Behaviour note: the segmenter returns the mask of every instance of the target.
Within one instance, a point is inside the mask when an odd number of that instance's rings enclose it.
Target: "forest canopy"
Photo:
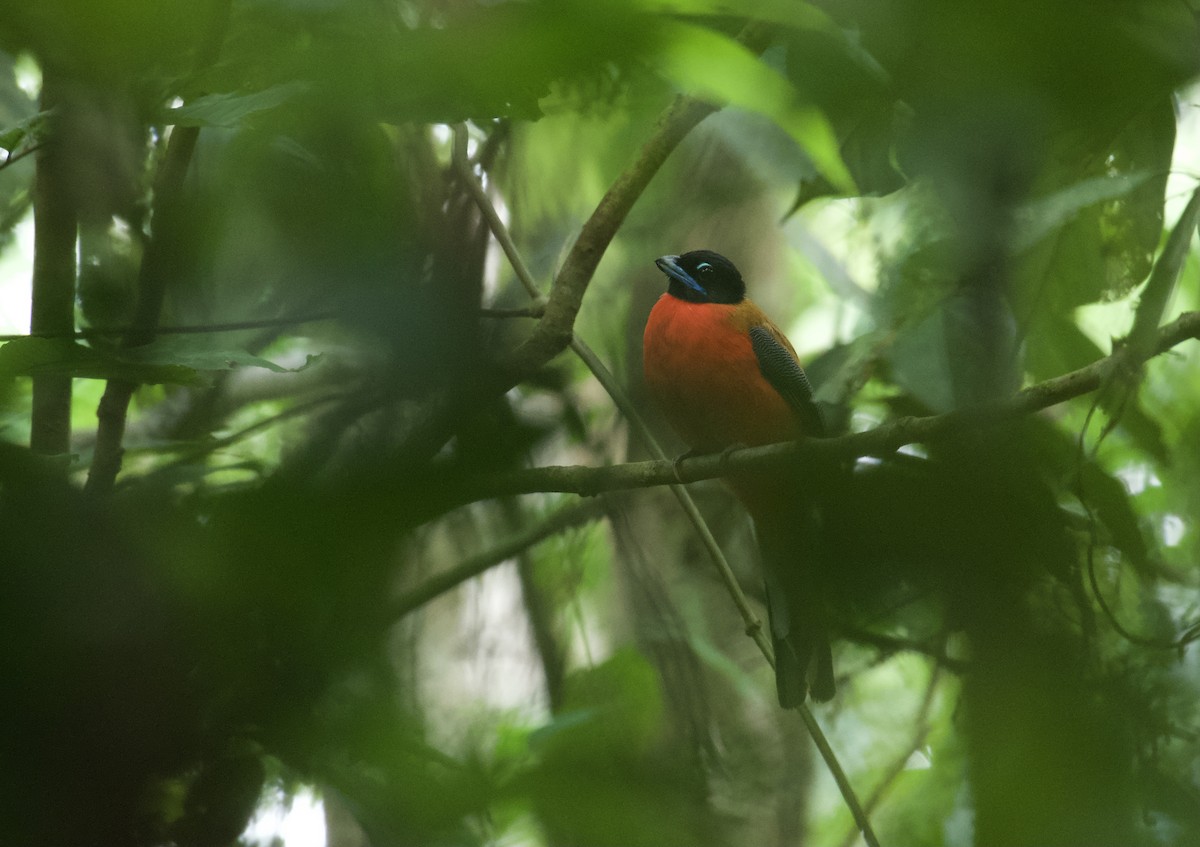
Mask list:
[[[307,791],[323,803],[329,845],[1174,845],[1200,842],[1200,664],[1200,272],[1195,237],[1200,214],[1200,11],[1193,0],[614,0],[0,0],[0,540],[0,678],[0,845],[224,845],[237,843],[257,811]],[[751,296],[795,344],[829,436],[696,456],[667,424],[642,380],[643,329],[667,283],[656,257],[712,249],[736,262]],[[767,472],[796,483],[810,517],[798,555],[820,573],[838,686],[831,702],[778,707],[755,528],[722,478]]]

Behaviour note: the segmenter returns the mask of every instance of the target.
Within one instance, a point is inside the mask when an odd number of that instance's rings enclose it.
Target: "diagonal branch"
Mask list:
[[[643,146],[636,158],[610,187],[583,228],[553,282],[543,316],[532,333],[502,364],[513,383],[539,368],[567,348],[571,342],[574,323],[588,286],[605,251],[635,203],[666,159],[688,133],[706,117],[717,110],[717,106],[686,96],[678,96],[660,117],[650,138]]]
[[[502,563],[519,555],[544,540],[565,530],[591,522],[602,517],[609,504],[603,498],[573,503],[556,511],[538,525],[528,528],[491,549],[465,560],[449,570],[435,575],[416,588],[402,596],[392,604],[391,611],[399,619],[469,580]]]

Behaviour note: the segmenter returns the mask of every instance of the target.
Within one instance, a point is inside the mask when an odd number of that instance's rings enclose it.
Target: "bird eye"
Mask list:
[[[696,269],[697,273],[705,273],[713,271],[713,266],[709,263],[703,262],[698,264]]]

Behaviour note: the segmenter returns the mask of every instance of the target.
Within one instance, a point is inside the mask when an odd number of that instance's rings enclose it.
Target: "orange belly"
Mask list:
[[[670,424],[692,449],[705,452],[720,450],[736,442],[752,446],[794,439],[801,435],[793,411],[763,376],[750,341],[748,313],[754,318],[762,314],[753,305],[694,304],[663,294],[650,313],[644,336],[644,372],[647,386]]]

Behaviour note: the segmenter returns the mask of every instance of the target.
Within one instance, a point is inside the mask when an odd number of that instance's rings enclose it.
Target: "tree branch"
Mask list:
[[[64,149],[57,131],[62,115],[51,118],[49,142],[37,146],[36,170],[32,192],[35,224],[32,286],[31,331],[37,333],[71,333],[75,326],[75,295],[77,216]],[[33,377],[30,448],[42,454],[64,454],[69,452],[72,381],[70,375],[42,375]],[[64,81],[49,67],[45,75],[41,98],[43,111],[52,111],[65,108]]]
[[[521,470],[478,480],[475,488],[464,492],[467,502],[511,494],[554,492],[593,495],[609,491],[692,482],[724,476],[733,472],[769,470],[782,462],[813,458],[884,456],[910,444],[935,441],[970,428],[1006,422],[1095,391],[1112,368],[1120,364],[1120,351],[1084,367],[1026,388],[1009,398],[928,417],[904,417],[864,432],[825,439],[810,439],[731,451],[725,454],[694,457],[676,463],[662,459],[604,467],[572,466],[550,466]],[[1187,340],[1200,338],[1200,312],[1188,312],[1159,330],[1152,354],[1158,355]]]
[[[502,364],[514,384],[546,363],[567,348],[572,339],[574,323],[589,284],[602,256],[631,209],[666,159],[688,133],[706,117],[718,109],[712,104],[681,95],[661,114],[650,138],[643,146],[634,160],[611,186],[585,224],[553,282],[546,304],[545,312],[532,333]]]

